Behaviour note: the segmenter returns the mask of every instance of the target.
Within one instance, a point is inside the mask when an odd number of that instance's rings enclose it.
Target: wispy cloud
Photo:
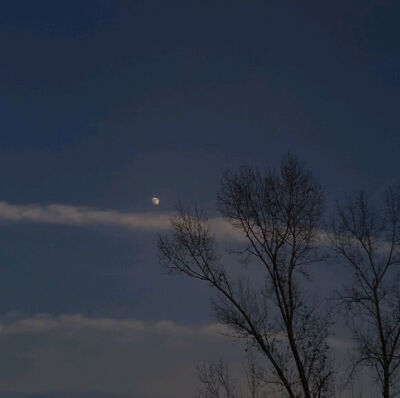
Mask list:
[[[90,318],[80,314],[55,316],[45,315],[22,316],[13,314],[0,318],[0,349],[2,353],[0,360],[0,369],[6,369],[0,380],[0,393],[15,394],[37,394],[44,395],[48,392],[59,393],[63,396],[115,396],[119,395],[151,398],[182,397],[193,395],[197,383],[195,365],[198,361],[222,355],[229,358],[236,358],[237,351],[232,349],[231,341],[223,336],[224,328],[214,323],[204,323],[200,325],[179,323],[170,320],[156,321],[147,321],[132,319]]]
[[[78,331],[88,329],[127,335],[133,337],[143,335],[154,334],[167,336],[200,338],[213,337],[211,338],[220,337],[228,333],[228,329],[222,325],[217,323],[210,323],[199,325],[193,325],[181,324],[168,320],[162,320],[153,322],[131,319],[93,318],[86,317],[80,314],[66,315],[55,317],[45,314],[39,314],[34,316],[15,320],[12,322],[0,322],[0,337],[15,335],[22,335],[41,334],[71,330]]]
[[[19,222],[87,227],[105,227],[124,228],[129,230],[162,232],[167,231],[170,227],[170,220],[175,214],[171,212],[123,212],[115,210],[105,209],[96,209],[88,207],[59,204],[47,204],[49,205],[36,204],[20,205],[12,204],[2,201],[0,204],[0,222]],[[236,229],[222,217],[212,217],[208,221],[212,233],[221,241],[246,242],[245,236]],[[332,239],[330,233],[324,230],[318,230],[319,243],[327,245]],[[383,246],[386,250],[387,245]]]
[[[11,204],[4,201],[0,203],[0,221],[7,222],[19,222],[63,225],[87,227],[105,226],[123,228],[146,231],[164,231],[168,229],[170,225],[170,220],[174,213],[150,212],[135,213],[131,212],[122,212],[114,210],[103,210],[77,206],[58,204],[53,204],[43,205],[39,204],[19,205]],[[231,225],[221,218],[217,217],[209,220],[210,226],[212,230],[219,239],[228,240],[242,240],[242,237]]]
[[[5,202],[0,202],[0,220],[11,222],[28,222],[33,223],[58,224],[80,226],[94,226],[99,225],[123,227],[136,229],[155,230],[166,229],[169,225],[170,214],[140,213],[126,213],[113,210],[98,210],[85,207],[57,204],[42,205],[38,204],[20,205],[16,205]]]

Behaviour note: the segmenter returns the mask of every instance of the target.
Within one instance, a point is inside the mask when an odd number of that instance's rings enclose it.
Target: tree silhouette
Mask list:
[[[247,350],[246,360],[242,365],[245,382],[240,384],[237,377],[233,376],[227,364],[221,358],[217,361],[206,361],[199,364],[197,368],[200,385],[198,397],[201,398],[241,398],[245,397],[254,398],[266,398],[270,395],[265,391],[264,374],[263,369],[257,361],[252,350]]]
[[[380,386],[383,398],[387,398],[395,396],[397,392],[392,389],[398,380],[400,361],[400,290],[399,286],[400,268],[400,190],[390,187],[386,192],[382,201],[376,207],[362,191],[354,197],[348,198],[346,202],[338,205],[335,220],[333,224],[333,240],[334,248],[345,261],[351,271],[352,279],[348,285],[344,287],[339,298],[345,303],[358,354],[354,362],[354,369],[361,365],[372,368]]]
[[[290,398],[319,398],[331,396],[332,371],[327,340],[330,324],[327,314],[323,315],[318,306],[312,303],[304,288],[304,280],[308,277],[310,264],[319,262],[322,258],[319,247],[319,225],[323,208],[323,194],[320,186],[308,170],[291,155],[283,159],[279,172],[271,169],[262,173],[251,166],[241,166],[237,172],[227,171],[223,176],[218,197],[218,209],[225,218],[241,235],[246,243],[245,248],[237,251],[246,254],[262,271],[262,276],[255,281],[248,267],[243,267],[243,275],[238,277],[229,263],[224,263],[218,251],[216,239],[211,232],[206,218],[200,210],[180,207],[178,215],[171,220],[172,232],[159,237],[160,262],[171,272],[176,272],[207,283],[216,293],[214,312],[219,321],[230,328],[236,336],[263,356],[266,366],[265,381],[276,386]]]
[[[199,380],[201,384],[198,394],[199,398],[242,398],[237,386],[234,381],[227,365],[221,358],[218,362],[203,362],[197,366]]]

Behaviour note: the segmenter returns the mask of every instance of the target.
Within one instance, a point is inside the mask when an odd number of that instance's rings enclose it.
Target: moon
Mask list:
[[[152,199],[152,203],[157,206],[160,204],[160,199],[157,197],[153,197]]]

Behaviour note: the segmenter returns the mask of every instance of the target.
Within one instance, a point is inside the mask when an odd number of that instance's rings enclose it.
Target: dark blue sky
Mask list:
[[[400,106],[400,3],[393,1],[304,1],[288,4],[278,1],[39,1],[4,1],[0,6],[0,121],[0,199],[21,215],[28,204],[40,209],[58,203],[80,209],[162,215],[172,211],[178,199],[190,203],[196,201],[211,209],[221,170],[246,161],[262,166],[277,165],[281,156],[292,150],[313,170],[326,190],[328,200],[360,186],[379,193],[386,185],[399,180]],[[209,321],[205,289],[180,279],[167,278],[158,267],[155,246],[157,228],[123,228],[107,223],[49,222],[46,214],[17,221],[8,207],[0,210],[0,312],[29,318],[43,312],[52,318],[74,313],[88,317],[195,323]],[[43,382],[34,388],[21,376],[22,393],[54,391]],[[17,392],[16,387],[0,376],[0,391]],[[152,395],[128,386],[117,393]],[[153,195],[161,197],[161,205],[156,208],[150,203]]]

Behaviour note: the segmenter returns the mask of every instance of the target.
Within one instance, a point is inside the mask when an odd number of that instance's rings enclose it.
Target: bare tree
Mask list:
[[[345,260],[352,274],[352,280],[341,292],[340,297],[346,305],[349,316],[349,323],[353,332],[358,354],[354,362],[354,370],[360,365],[364,365],[372,369],[375,374],[380,387],[383,398],[395,397],[396,393],[393,389],[398,379],[400,360],[400,291],[399,287],[400,265],[400,190],[391,188],[386,191],[383,201],[375,206],[362,191],[354,197],[349,197],[344,204],[338,204],[336,217],[333,226],[334,248]]]
[[[268,382],[278,386],[285,395],[291,398],[320,398],[330,396],[330,386],[332,374],[327,337],[330,324],[316,305],[312,305],[302,287],[308,275],[309,265],[322,260],[318,248],[319,224],[323,207],[323,196],[321,188],[310,173],[291,155],[283,160],[279,171],[271,170],[262,173],[249,166],[243,166],[236,172],[226,172],[222,178],[220,191],[218,196],[219,210],[229,223],[241,233],[247,246],[242,251],[260,267],[263,276],[254,281],[248,267],[243,270],[250,275],[237,278],[230,263],[224,264],[218,253],[216,241],[203,214],[197,210],[181,209],[179,215],[172,220],[172,233],[159,238],[160,262],[171,272],[177,272],[208,283],[218,293],[214,303],[214,311],[219,321],[230,327],[238,338],[251,345],[261,353],[268,364],[269,374]]]
[[[246,349],[246,361],[243,365],[243,368],[245,375],[247,387],[249,398],[255,398],[268,397],[264,390],[265,382],[264,368],[258,363],[255,352],[251,349]]]
[[[241,398],[241,394],[239,393],[238,388],[233,379],[227,364],[221,359],[216,362],[204,362],[197,366],[199,380],[201,384],[201,388],[199,390],[199,398]]]
[[[265,390],[264,373],[262,368],[257,362],[253,350],[247,350],[246,361],[242,363],[242,372],[233,376],[228,364],[221,359],[217,361],[208,361],[200,363],[197,368],[200,385],[198,397],[201,398],[242,398],[246,397],[251,398],[266,398],[269,396]]]

